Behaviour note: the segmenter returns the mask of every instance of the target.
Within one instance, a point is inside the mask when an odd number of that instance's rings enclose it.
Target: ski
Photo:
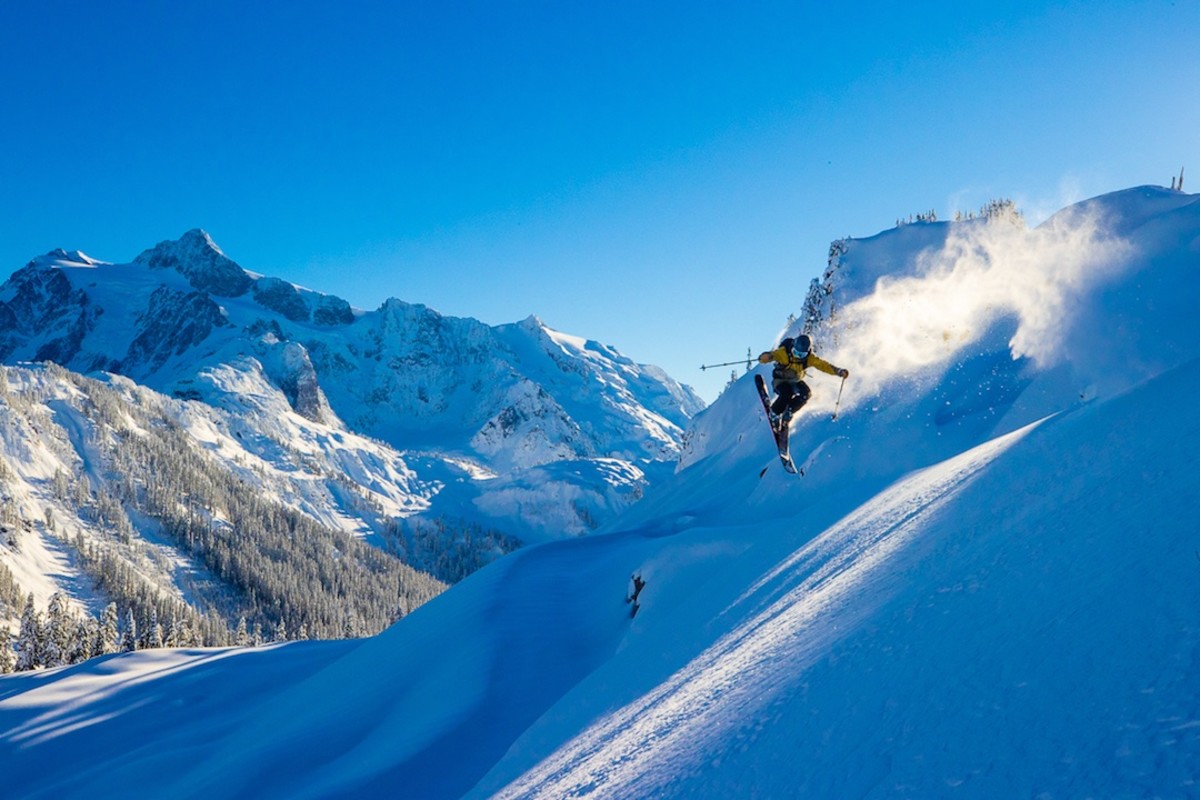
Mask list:
[[[755,374],[755,383],[770,427],[775,441],[782,466],[788,473],[797,474],[797,469],[790,456],[788,442],[788,426],[784,425],[777,429],[771,420],[770,398],[766,388],[764,379],[761,375]],[[765,473],[765,468],[760,477]]]

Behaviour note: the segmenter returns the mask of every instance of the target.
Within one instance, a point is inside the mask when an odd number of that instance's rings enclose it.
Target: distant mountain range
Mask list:
[[[655,479],[674,470],[686,424],[705,405],[689,387],[600,343],[552,330],[535,317],[495,328],[473,319],[446,317],[425,306],[389,299],[373,312],[356,309],[344,300],[247,271],[225,255],[204,230],[194,230],[143,252],[126,265],[96,261],[79,251],[54,250],[27,263],[0,286],[0,361],[9,366],[9,387],[33,393],[8,411],[25,415],[3,433],[15,477],[6,496],[27,531],[47,536],[46,511],[51,508],[58,527],[93,539],[103,527],[79,516],[91,497],[115,495],[112,444],[122,414],[97,415],[94,404],[129,404],[126,419],[169,424],[186,435],[172,441],[264,498],[333,532],[359,538],[441,580],[453,581],[520,543],[579,535],[597,528],[642,496]],[[166,511],[142,508],[127,516],[130,536],[158,537]],[[219,521],[219,499],[205,495],[208,478],[190,489],[192,507]],[[46,470],[82,487],[65,499],[45,490],[36,477]],[[45,577],[17,582],[45,597],[66,581]],[[55,433],[33,423],[39,415],[73,447],[46,449]],[[187,594],[178,576],[158,581],[183,600]],[[70,372],[44,372],[38,362],[53,362]],[[168,537],[171,558],[180,557],[180,545]],[[30,575],[49,569],[25,564]],[[70,419],[77,436],[62,428]]]
[[[390,298],[372,313],[354,309],[342,299],[248,272],[224,255],[204,231],[194,230],[143,252],[129,264],[109,264],[59,249],[32,261],[0,287],[0,358],[6,363],[49,360],[81,373],[112,371],[171,396],[212,401],[214,388],[204,374],[216,366],[255,360],[297,413],[315,422],[344,425],[400,449],[429,448],[457,452],[486,466],[529,467],[569,458],[670,459],[678,450],[681,430],[704,403],[659,369],[638,364],[605,345],[552,331],[534,317],[517,324],[491,327],[475,320],[446,317],[429,308]]]

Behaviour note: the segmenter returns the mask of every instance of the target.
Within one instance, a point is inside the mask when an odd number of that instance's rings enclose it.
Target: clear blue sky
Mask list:
[[[1014,197],[1034,221],[1071,200],[1144,183],[1166,184],[1186,164],[1189,184],[1200,187],[1200,1],[983,3],[427,2],[37,2],[0,5],[0,274],[59,245],[114,262],[200,226],[239,264],[374,308],[390,295],[497,325],[536,313],[551,327],[610,343],[639,361],[659,364],[712,400],[728,377],[726,368],[702,374],[696,366],[766,349],[822,268],[832,238],[871,235],[912,213],[934,208],[943,218],[1001,196]]]

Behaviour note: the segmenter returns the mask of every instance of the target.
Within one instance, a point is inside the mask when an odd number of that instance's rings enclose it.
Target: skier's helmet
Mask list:
[[[794,357],[802,359],[808,356],[812,348],[811,338],[807,335],[802,335],[797,337],[792,341],[791,352]]]

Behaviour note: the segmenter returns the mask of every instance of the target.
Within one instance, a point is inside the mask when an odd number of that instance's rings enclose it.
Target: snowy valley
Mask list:
[[[181,559],[179,543],[253,524],[329,550],[332,592],[358,601],[357,617],[395,612],[396,622],[374,636],[251,647],[151,649],[0,678],[0,785],[15,797],[125,797],[131,784],[156,797],[1072,797],[1190,796],[1200,792],[1200,527],[1197,522],[1200,366],[1200,196],[1141,186],[1070,206],[1032,229],[1016,213],[899,226],[870,238],[839,240],[787,333],[811,332],[820,354],[852,371],[835,422],[836,379],[812,374],[813,399],[793,425],[792,448],[803,477],[782,472],[748,373],[705,409],[677,383],[600,345],[551,331],[535,319],[495,329],[393,301],[370,313],[230,267],[198,231],[120,266],[61,251],[33,263],[0,289],[5,361],[50,360],[64,365],[5,367],[2,564],[38,599],[84,581],[75,553],[105,548],[179,595],[237,616],[249,586],[230,594],[227,559]],[[456,519],[530,543],[474,571],[449,589],[409,566],[413,530],[384,520]],[[121,445],[137,439],[149,464],[162,443],[187,441],[187,485],[214,485],[194,504],[154,468],[132,476]],[[277,565],[270,602],[296,603],[286,591],[305,567],[267,543],[262,558]],[[372,593],[406,600],[392,609],[368,603]],[[472,368],[441,380],[447,361]],[[123,271],[119,295],[102,274]],[[325,629],[348,622],[311,612]],[[645,581],[633,610],[631,577]]]

